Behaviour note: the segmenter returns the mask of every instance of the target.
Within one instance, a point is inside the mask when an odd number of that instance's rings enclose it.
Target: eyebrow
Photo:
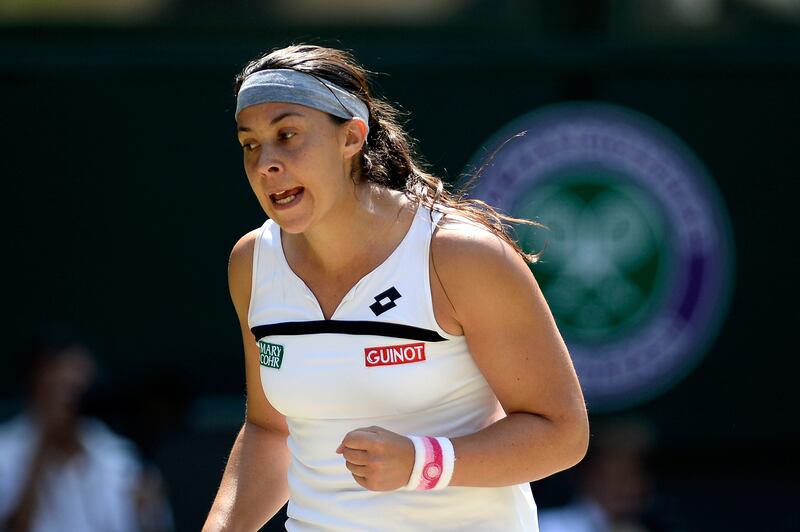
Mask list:
[[[280,114],[271,120],[269,125],[271,126],[284,119],[285,118],[292,116],[305,117],[301,113],[290,111]],[[242,132],[246,132],[251,131],[251,129],[243,126],[237,127],[237,131]]]

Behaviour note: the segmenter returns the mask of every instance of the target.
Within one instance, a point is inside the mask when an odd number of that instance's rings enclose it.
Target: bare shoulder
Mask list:
[[[440,223],[434,234],[431,246],[433,256],[438,272],[456,281],[468,282],[472,280],[490,284],[496,281],[503,281],[498,276],[514,274],[527,278],[533,277],[527,264],[510,244],[483,226],[446,215]]]
[[[233,247],[230,255],[228,269],[228,277],[230,293],[237,311],[241,313],[241,309],[246,309],[249,305],[250,291],[252,279],[252,268],[255,244],[257,238],[260,233],[260,228],[251,231],[240,238]]]
[[[488,229],[472,222],[445,217],[435,232],[431,246],[431,255],[436,274],[450,304],[450,315],[465,333],[478,330],[492,321],[487,317],[490,313],[499,322],[507,322],[524,312],[528,316],[537,315],[549,320],[549,312],[540,289],[527,263],[508,242]]]
[[[262,228],[256,228],[242,236],[234,245],[230,255],[229,266],[232,268],[239,268],[245,263],[249,265],[252,261],[256,239]]]

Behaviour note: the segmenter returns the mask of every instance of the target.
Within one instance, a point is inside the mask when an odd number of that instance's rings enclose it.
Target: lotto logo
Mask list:
[[[366,367],[384,366],[420,362],[425,360],[425,343],[408,344],[365,348],[365,363]]]
[[[369,306],[369,307],[377,317],[378,316],[397,306],[396,300],[402,297],[398,290],[393,286],[374,297],[375,302]]]

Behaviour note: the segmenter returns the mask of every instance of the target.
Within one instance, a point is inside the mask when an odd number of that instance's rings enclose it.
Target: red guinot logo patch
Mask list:
[[[420,362],[426,360],[425,353],[425,344],[422,342],[416,343],[390,346],[370,347],[364,349],[366,367],[384,366]]]

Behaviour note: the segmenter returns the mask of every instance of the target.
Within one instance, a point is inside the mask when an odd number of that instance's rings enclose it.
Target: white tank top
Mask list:
[[[372,492],[357,484],[345,466],[343,457],[335,452],[346,433],[356,428],[374,425],[402,434],[456,437],[476,432],[504,416],[501,406],[471,357],[464,337],[447,334],[435,321],[429,278],[429,252],[433,226],[428,209],[420,206],[404,239],[383,263],[359,280],[344,297],[329,321],[325,319],[314,294],[290,268],[283,253],[279,226],[269,219],[261,228],[255,243],[249,325],[260,347],[262,387],[270,403],[286,417],[289,431],[287,442],[291,455],[288,477],[290,492],[287,531],[333,530],[342,531],[538,531],[536,508],[528,483],[500,488],[449,487],[440,491],[410,491]],[[434,222],[442,215],[434,212]]]

